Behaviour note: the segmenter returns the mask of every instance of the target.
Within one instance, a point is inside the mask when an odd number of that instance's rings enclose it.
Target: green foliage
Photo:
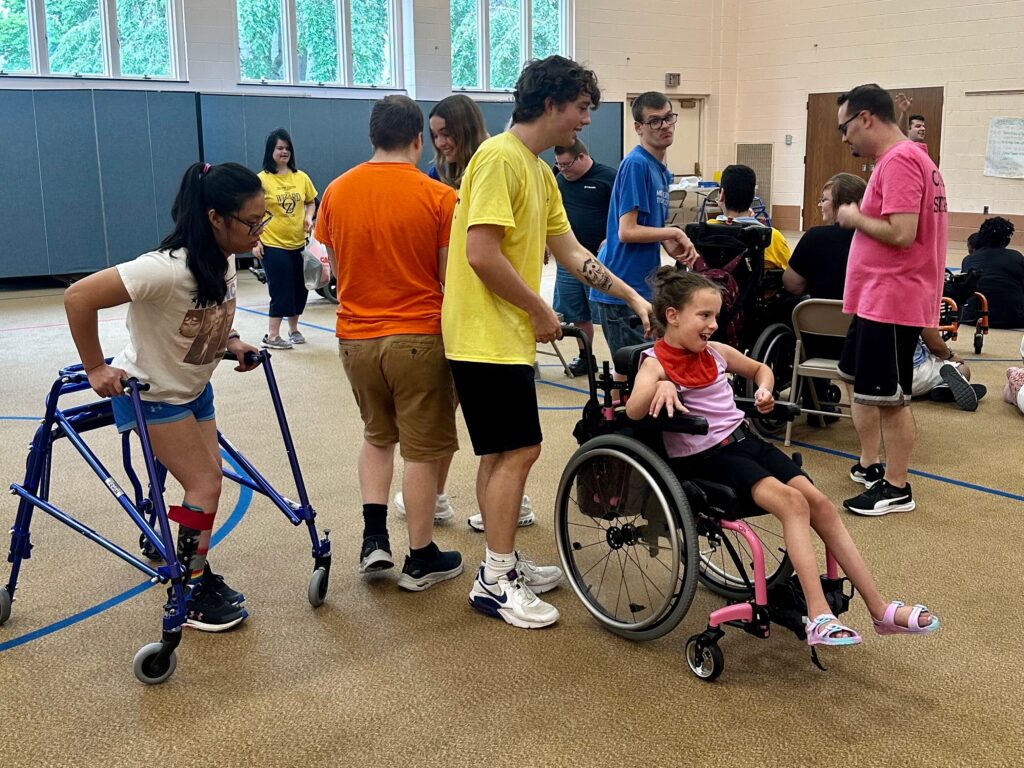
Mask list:
[[[167,77],[171,75],[171,68],[167,0],[117,0],[117,23],[120,52],[120,70],[122,75],[133,76]]]
[[[353,85],[388,85],[394,80],[391,59],[389,7],[388,0],[351,0],[351,28],[353,63]]]
[[[296,0],[296,9],[298,34],[299,80],[303,82],[315,82],[330,83],[339,81],[336,3],[332,0]]]
[[[497,90],[511,90],[515,85],[523,64],[523,54],[521,42],[521,17],[520,4],[522,0],[489,0],[490,64],[490,88]]]
[[[451,64],[452,88],[479,88],[478,45],[479,41],[478,26],[478,0],[451,0],[450,13],[452,49]]]
[[[561,53],[561,29],[560,6],[559,0],[532,0],[532,36],[531,41],[533,58],[540,59],[556,54]]]
[[[99,0],[46,0],[45,4],[49,59],[51,72],[66,74],[104,74],[100,8]]]
[[[237,0],[241,77],[248,80],[274,80],[279,81],[284,79],[284,70],[282,44],[281,0]]]
[[[31,68],[27,8],[25,0],[0,0],[0,70],[7,72],[29,71]]]

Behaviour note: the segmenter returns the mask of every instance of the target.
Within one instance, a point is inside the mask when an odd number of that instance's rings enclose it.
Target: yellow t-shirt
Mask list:
[[[289,172],[284,174],[269,173],[264,170],[258,173],[263,185],[267,209],[273,217],[261,235],[260,240],[265,245],[292,250],[304,248],[305,242],[305,234],[303,226],[305,204],[312,203],[317,196],[317,192],[308,176],[302,171]]]
[[[791,249],[783,234],[778,229],[772,228],[771,244],[765,250],[764,255],[765,269],[773,268],[786,269],[791,257]],[[731,220],[737,223],[762,225],[760,221],[752,217],[739,217]],[[708,223],[722,223],[731,221],[723,215]]]
[[[442,312],[442,329],[447,357],[454,360],[491,363],[532,365],[536,357],[535,334],[526,312],[498,296],[485,286],[468,262],[466,248],[468,227],[487,224],[504,226],[501,251],[531,290],[539,292],[546,237],[571,231],[554,175],[547,165],[509,131],[484,141],[473,156],[463,177],[452,225]]]

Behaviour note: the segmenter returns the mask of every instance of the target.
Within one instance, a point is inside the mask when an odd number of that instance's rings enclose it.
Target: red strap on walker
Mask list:
[[[183,506],[174,505],[169,507],[168,512],[168,519],[190,528],[201,532],[205,531],[212,530],[216,513],[207,513],[199,511],[195,511]]]

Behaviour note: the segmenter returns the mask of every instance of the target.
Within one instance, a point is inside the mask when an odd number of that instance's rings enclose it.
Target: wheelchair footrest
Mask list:
[[[768,593],[768,603],[771,620],[781,626],[794,632],[798,639],[807,640],[802,619],[807,615],[807,603],[795,573],[787,580],[772,587]],[[850,581],[844,577],[832,579],[822,574],[821,581],[824,595],[833,614],[837,617],[848,611],[853,594],[852,586],[847,593],[846,586]]]

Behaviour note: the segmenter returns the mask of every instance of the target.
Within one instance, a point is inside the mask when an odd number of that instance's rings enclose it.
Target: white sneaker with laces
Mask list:
[[[514,569],[502,576],[493,584],[487,582],[484,577],[484,569],[481,565],[469,596],[470,605],[476,610],[491,617],[499,618],[516,627],[530,629],[546,627],[556,622],[559,617],[558,609],[538,598],[525,583],[521,575]]]
[[[524,582],[534,594],[541,594],[549,591],[557,587],[563,575],[562,569],[557,566],[539,566],[522,552],[517,550],[516,555],[517,559],[516,569],[520,574]]]
[[[442,493],[437,495],[434,513],[434,520],[435,524],[448,522],[454,518],[454,511],[447,495]],[[402,492],[397,492],[393,501],[396,513],[399,517],[406,517],[407,513]]]
[[[519,527],[525,527],[534,524],[535,520],[531,502],[528,496],[524,495],[521,505],[517,525]],[[467,522],[472,529],[478,532],[484,532],[484,527],[483,518],[480,512],[468,518]]]

